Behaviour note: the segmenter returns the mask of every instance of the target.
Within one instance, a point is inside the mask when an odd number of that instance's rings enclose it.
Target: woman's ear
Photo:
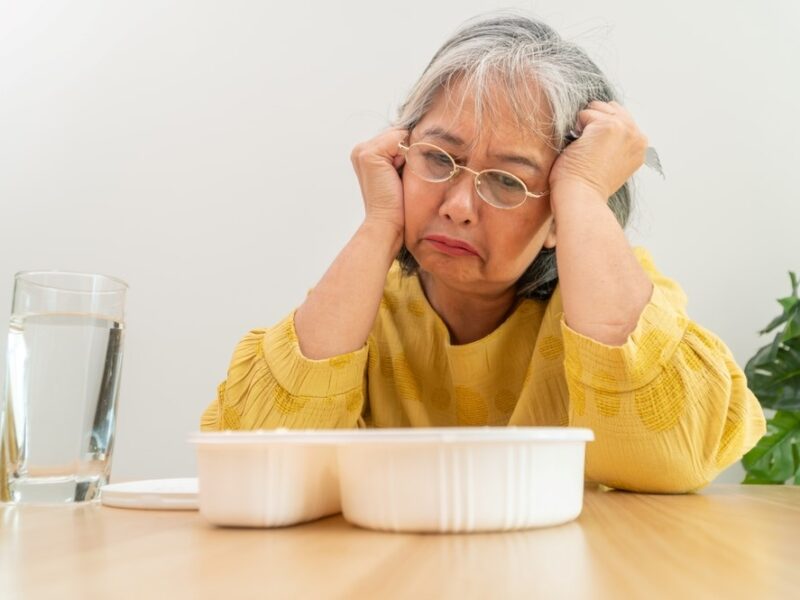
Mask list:
[[[551,218],[548,232],[546,237],[543,243],[543,247],[550,249],[555,248],[556,244],[556,226],[555,219]]]

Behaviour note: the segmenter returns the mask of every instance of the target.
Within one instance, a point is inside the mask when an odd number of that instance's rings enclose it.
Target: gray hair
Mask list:
[[[568,142],[568,133],[575,125],[578,113],[591,101],[618,101],[616,92],[608,79],[582,49],[573,43],[565,40],[548,25],[518,12],[506,10],[484,14],[469,20],[438,50],[398,111],[394,126],[410,130],[423,118],[440,90],[448,91],[457,82],[465,82],[464,90],[473,92],[476,131],[481,131],[482,114],[494,112],[493,90],[502,89],[504,99],[510,104],[518,127],[523,131],[531,131],[546,139],[554,150],[561,152]],[[555,249],[543,248],[517,282],[517,296],[546,300],[552,295],[558,281]],[[623,229],[627,224],[632,206],[631,183],[630,179],[608,199],[608,205]],[[526,82],[535,81],[549,104],[552,121],[547,123],[534,123],[532,107],[536,102],[533,89]],[[405,275],[418,272],[419,266],[404,244],[397,257]]]

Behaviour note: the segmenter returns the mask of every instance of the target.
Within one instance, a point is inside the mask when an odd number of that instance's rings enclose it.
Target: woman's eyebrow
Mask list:
[[[422,133],[422,137],[434,137],[442,140],[459,147],[463,147],[467,144],[461,138],[437,126],[434,126],[427,129]],[[518,155],[508,154],[494,154],[491,156],[505,162],[509,162],[529,167],[541,173],[542,170],[538,162],[534,159]]]
[[[538,162],[531,158],[523,157],[525,156],[502,154],[494,154],[493,157],[498,159],[503,162],[509,162],[529,167],[541,173],[542,170]]]
[[[464,141],[460,137],[448,132],[437,126],[426,129],[422,134],[422,137],[435,137],[443,140],[451,144],[462,147],[466,145]]]

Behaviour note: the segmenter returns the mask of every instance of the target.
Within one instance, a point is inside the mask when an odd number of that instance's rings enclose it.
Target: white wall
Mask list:
[[[9,314],[13,272],[25,269],[60,268],[113,274],[130,282],[128,330],[114,471],[115,478],[175,476],[194,473],[193,453],[184,441],[223,378],[235,343],[248,329],[273,323],[300,301],[360,221],[362,199],[348,158],[352,145],[379,132],[440,43],[468,16],[504,5],[474,0],[440,3],[416,0],[399,2],[293,3],[137,0],[133,1],[21,1],[0,3],[0,314]],[[789,292],[787,269],[800,270],[800,195],[797,191],[800,4],[792,0],[768,3],[675,1],[664,3],[547,0],[525,4],[569,38],[579,40],[620,86],[627,104],[661,155],[668,179],[643,171],[639,177],[639,211],[630,230],[631,241],[648,246],[662,270],[685,286],[691,316],[723,337],[742,365],[764,341],[755,334],[779,309],[774,299]]]

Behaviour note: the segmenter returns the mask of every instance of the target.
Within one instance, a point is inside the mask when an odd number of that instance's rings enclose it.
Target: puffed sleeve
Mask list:
[[[294,312],[272,328],[251,330],[236,347],[229,367],[226,380],[219,385],[216,398],[204,412],[201,418],[201,431],[212,431],[229,429],[318,428],[350,428],[364,425],[361,414],[365,398],[365,372],[368,354],[367,346],[350,353],[322,360],[311,360],[302,355],[294,328]]]
[[[685,311],[686,296],[677,284],[659,273],[645,249],[635,248],[636,256],[654,284],[651,298],[641,314],[635,329],[622,346],[609,346],[571,330],[561,314],[561,328],[564,342],[566,375],[569,394],[569,421],[572,426],[588,427],[594,430],[596,440],[587,445],[586,478],[611,487],[643,492],[681,493],[701,488],[756,444],[765,431],[765,418],[759,403],[747,386],[744,374],[727,347],[718,337],[689,319]]]

